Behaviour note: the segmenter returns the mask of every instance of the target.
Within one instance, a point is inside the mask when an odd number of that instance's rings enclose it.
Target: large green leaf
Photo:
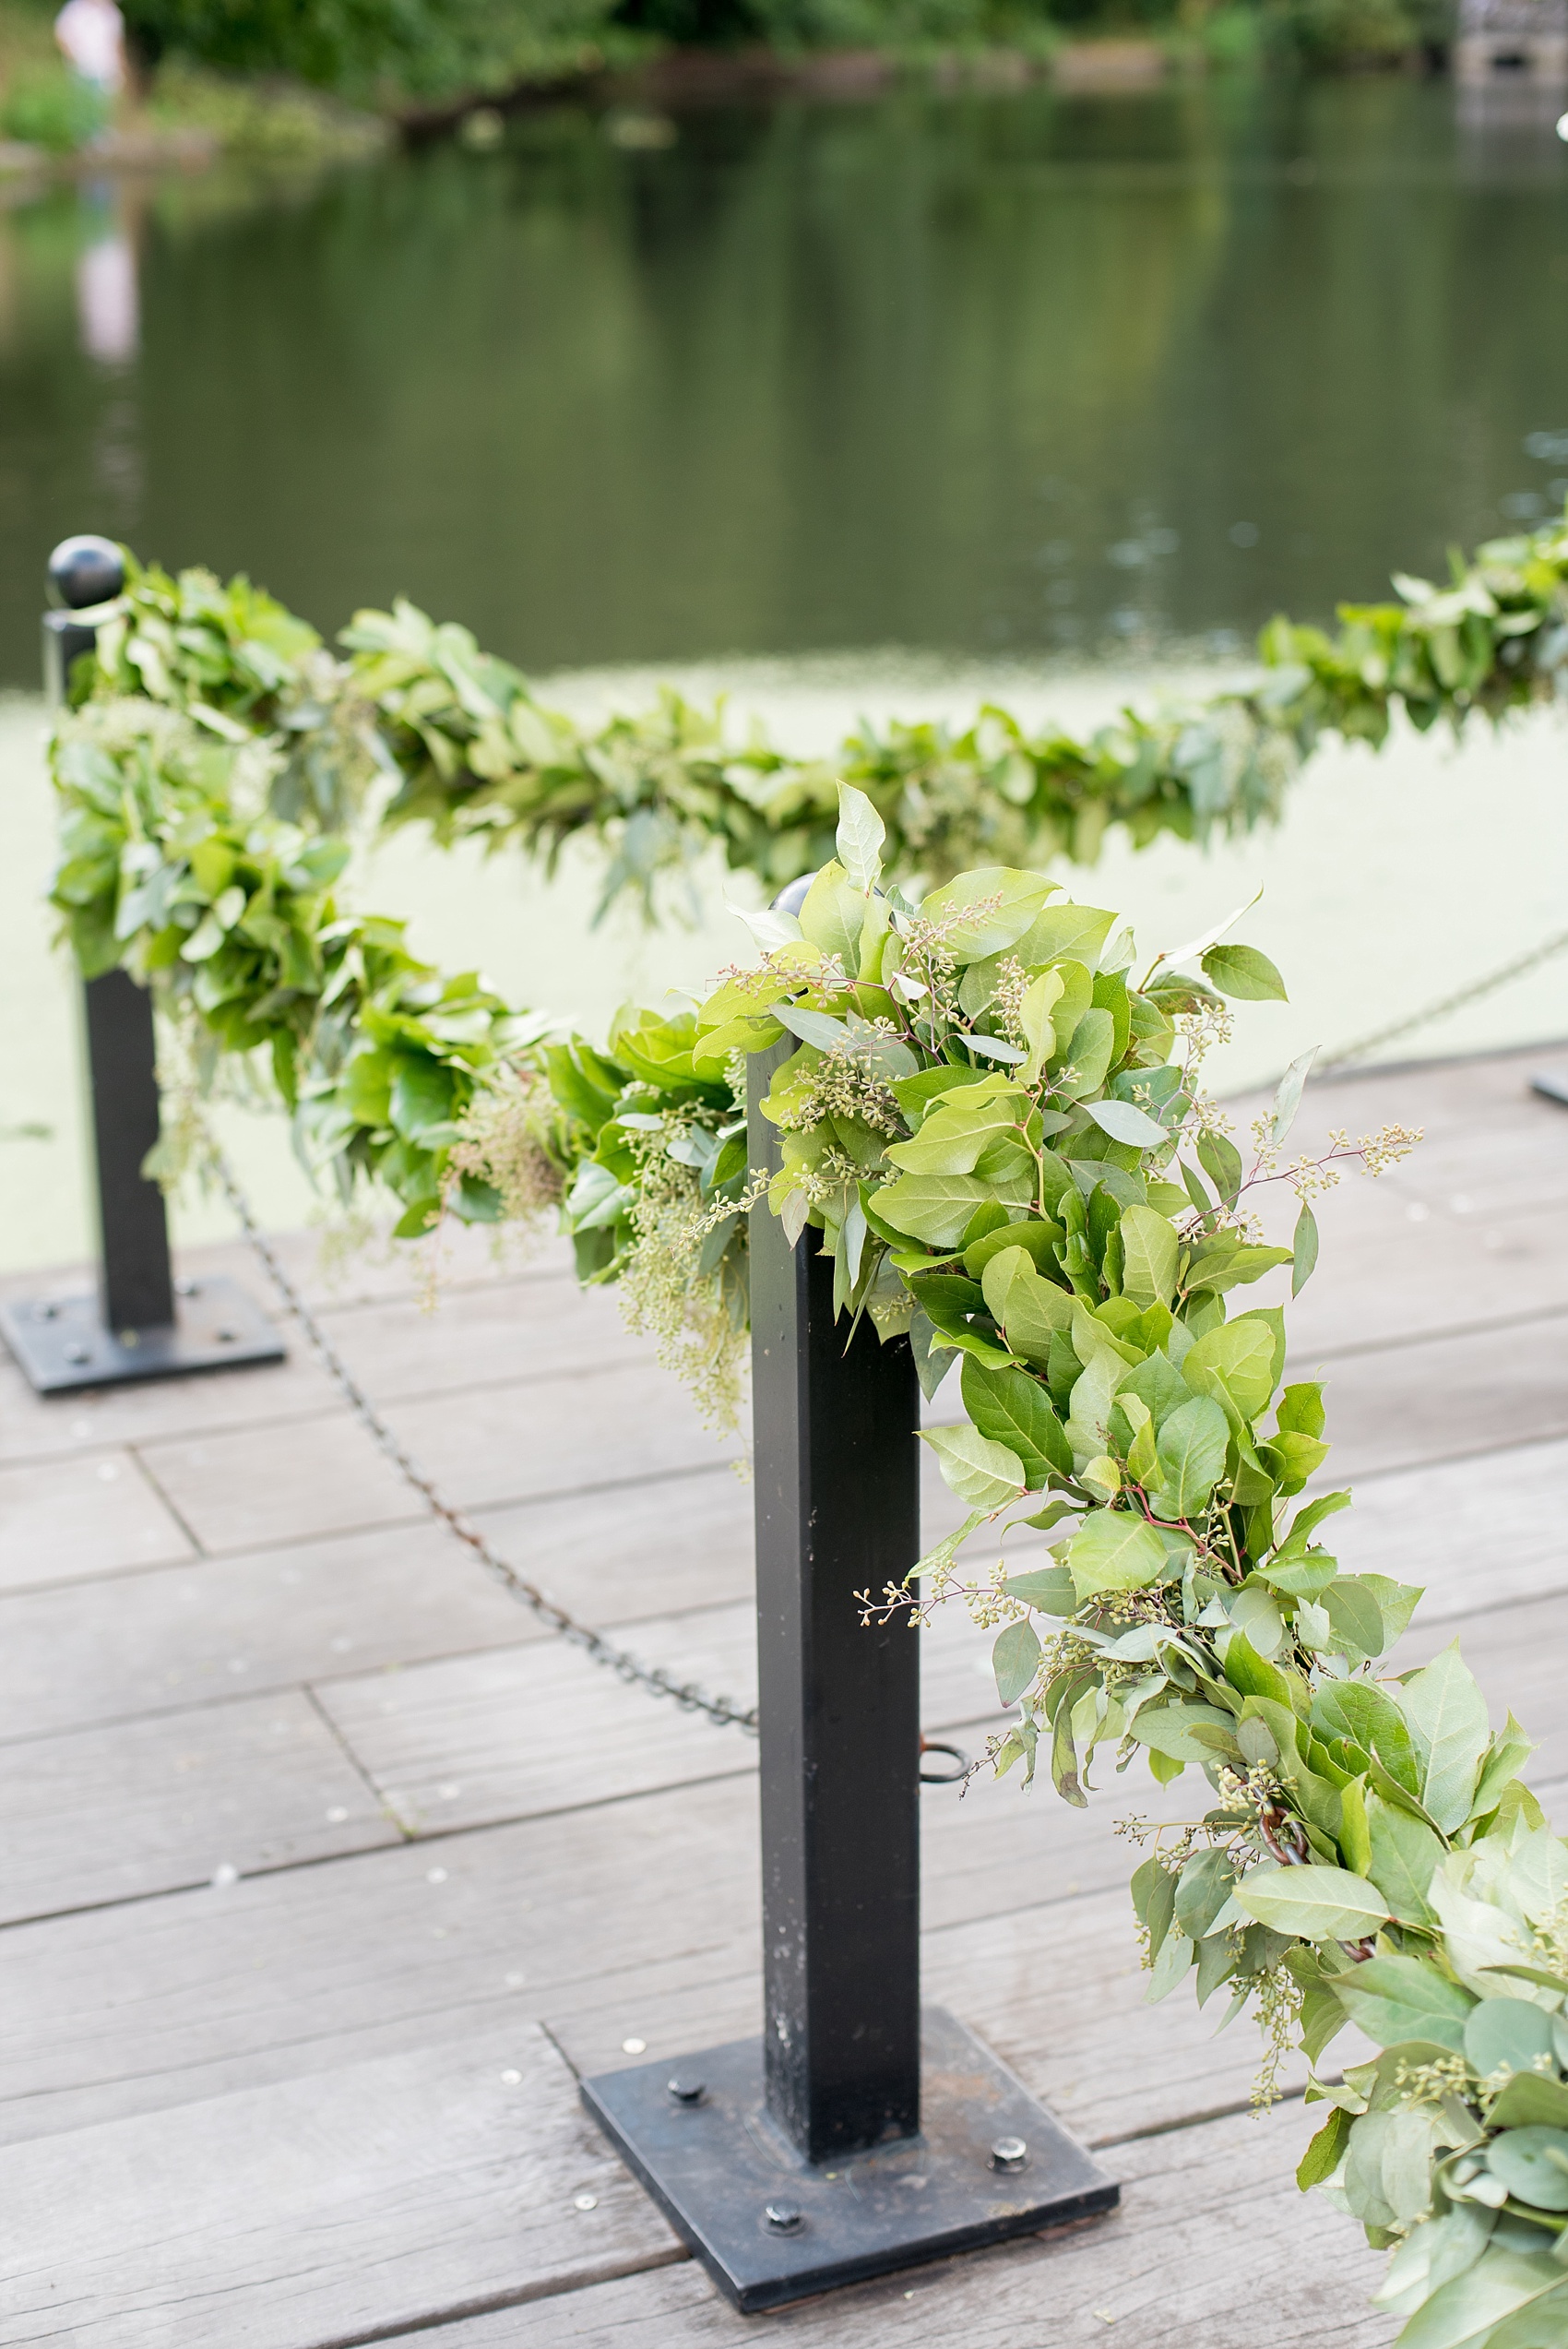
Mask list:
[[[859,788],[838,781],[839,815],[836,841],[837,857],[851,885],[863,894],[870,894],[879,880],[882,869],[882,850],[886,836],[885,826],[871,801]]]
[[[1202,1703],[1175,1701],[1166,1704],[1142,1706],[1129,1725],[1129,1734],[1150,1749],[1175,1761],[1211,1764],[1216,1759],[1215,1735],[1232,1736],[1235,1727],[1234,1718],[1218,1707]]]
[[[1197,1392],[1212,1394],[1223,1406],[1227,1394],[1247,1421],[1255,1421],[1266,1407],[1274,1388],[1276,1334],[1272,1327],[1259,1317],[1249,1315],[1219,1325],[1196,1340],[1180,1365],[1184,1380]]]
[[[1087,1114],[1111,1139],[1142,1150],[1159,1147],[1170,1139],[1163,1127],[1134,1103],[1110,1098],[1087,1103]],[[1104,1054],[1104,1063],[1094,1081],[1100,1081],[1111,1057],[1110,1049]],[[1088,1019],[1095,1016],[1090,1012],[1075,1035],[1075,1055],[1078,1034],[1083,1032]],[[1099,1040],[1098,1032],[1095,1039],[1096,1058],[1098,1062]],[[1110,1019],[1108,1011],[1099,1016]]]
[[[909,1174],[875,1192],[874,1203],[878,1216],[895,1229],[936,1247],[956,1247],[978,1209],[993,1200],[992,1187],[976,1176],[965,1174]]]
[[[911,1139],[888,1145],[887,1156],[896,1166],[907,1172],[924,1174],[966,1174],[973,1171],[989,1144],[1014,1127],[1028,1111],[1028,1100],[1015,1088],[986,1087],[967,1087],[931,1110]]]
[[[1556,2078],[1525,2070],[1504,2086],[1492,2106],[1489,2116],[1493,2126],[1503,2128],[1542,2126],[1561,2129],[1568,2128],[1568,2086]],[[1487,2013],[1491,2007],[1504,2002],[1487,2000],[1474,2011],[1479,2015]]]
[[[1560,2349],[1568,2333],[1568,2284],[1562,2267],[1548,2256],[1532,2257],[1490,2246],[1478,2263],[1439,2290],[1416,2311],[1398,2336],[1398,2349]],[[1507,2319],[1549,2299],[1551,2307],[1538,2311],[1550,2320],[1542,2331],[1501,2331]]]
[[[1420,1795],[1423,1806],[1439,1828],[1451,1833],[1467,1819],[1482,1759],[1491,1739],[1487,1706],[1455,1642],[1403,1686],[1401,1705],[1422,1764]]]
[[[1009,1367],[989,1368],[972,1357],[966,1358],[961,1379],[964,1405],[980,1434],[1008,1448],[1021,1461],[1030,1489],[1042,1486],[1052,1471],[1070,1474],[1073,1463],[1071,1449],[1045,1389],[1025,1371]]]
[[[1315,1864],[1294,1867],[1271,1866],[1253,1869],[1238,1882],[1234,1897],[1244,1913],[1276,1931],[1313,1940],[1358,1940],[1387,1920],[1388,1908],[1374,1885],[1345,1869]]]
[[[858,972],[860,936],[866,917],[866,897],[849,879],[843,868],[835,859],[819,868],[798,915],[804,938],[828,955],[838,957],[848,973]]]
[[[1104,1592],[1141,1589],[1168,1578],[1168,1551],[1157,1532],[1144,1518],[1125,1510],[1099,1509],[1091,1512],[1073,1539],[1067,1556],[1080,1602]]]
[[[999,1700],[1004,1707],[1010,1707],[1024,1694],[1035,1678],[1041,1654],[1039,1639],[1026,1617],[1004,1626],[993,1644],[992,1663]]]
[[[1168,1517],[1189,1518],[1206,1508],[1214,1487],[1224,1470],[1229,1441],[1229,1425],[1219,1405],[1206,1396],[1197,1396],[1170,1412],[1158,1429],[1157,1454],[1162,1479],[1160,1513]]]
[[[1043,1368],[1049,1364],[1052,1333],[1070,1330],[1073,1318],[1073,1300],[1069,1293],[1044,1278],[1037,1270],[1031,1253],[1017,1247],[1001,1251],[982,1265],[980,1276],[984,1301],[996,1322],[1006,1333],[1010,1348]]]
[[[1336,1977],[1334,1985],[1351,2018],[1378,2045],[1388,2046],[1406,2041],[1425,2039],[1462,2054],[1466,2021],[1474,2002],[1468,1994],[1431,1965],[1408,1955],[1374,1957]]]
[[[1123,1257],[1121,1294],[1141,1307],[1169,1305],[1175,1290],[1180,1246],[1175,1229],[1169,1220],[1151,1208],[1134,1204],[1124,1209],[1120,1222]]]
[[[1428,1825],[1373,1792],[1367,1793],[1366,1805],[1371,1856],[1368,1872],[1387,1902],[1392,1915],[1404,1923],[1422,1926],[1430,1926],[1432,1915],[1425,1895],[1433,1872],[1445,1856],[1445,1846]]]
[[[969,963],[1016,945],[1060,886],[1042,874],[1012,868],[986,867],[963,873],[927,895],[920,908],[921,919],[937,926],[943,948],[961,963]],[[802,910],[802,926],[810,937],[813,934]]]
[[[984,1437],[973,1426],[924,1430],[921,1438],[935,1452],[944,1480],[956,1494],[976,1508],[990,1511],[1021,1496],[1027,1485],[1023,1467],[1015,1451]]]
[[[1289,999],[1281,975],[1272,961],[1258,950],[1240,944],[1223,943],[1209,949],[1201,959],[1201,968],[1213,985],[1229,997],[1248,1000]]]

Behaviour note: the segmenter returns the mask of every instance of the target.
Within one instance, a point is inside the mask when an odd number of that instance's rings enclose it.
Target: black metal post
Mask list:
[[[95,1148],[101,1248],[99,1296],[101,1323],[111,1332],[164,1328],[174,1322],[174,1297],[164,1197],[159,1184],[143,1173],[144,1161],[159,1141],[160,1123],[154,1020],[150,995],[122,970],[89,980],[84,987],[85,1022]]]
[[[98,1296],[30,1299],[0,1307],[0,1332],[35,1390],[46,1393],[283,1359],[283,1349],[274,1330],[237,1283],[218,1276],[177,1287],[172,1278],[164,1195],[142,1168],[160,1132],[152,998],[127,973],[118,969],[85,983],[85,1031],[91,1105],[101,1249]],[[72,669],[96,644],[96,625],[83,614],[118,596],[125,580],[121,551],[108,540],[85,535],[62,542],[51,558],[48,577],[61,605],[42,616],[45,694],[55,708],[68,699]]]
[[[765,1998],[764,2036],[585,2081],[583,2101],[730,2299],[747,2312],[1111,2208],[1118,2189],[992,2054],[949,2013],[920,2007],[918,1943],[919,1640],[906,1626],[862,1628],[854,1592],[901,1580],[918,1557],[918,1387],[909,1343],[833,1320],[831,1268],[809,1230],[792,1251],[765,1202],[751,1218]],[[757,1110],[777,1055],[752,1062],[751,1157],[754,1168],[776,1165],[776,1136]]]
[[[757,1449],[755,1492],[767,2107],[790,2141],[811,2162],[916,2133],[920,2124],[919,1882],[919,1641],[906,1623],[862,1628],[855,1592],[901,1583],[919,1556],[917,1434],[921,1392],[908,1339],[883,1345],[864,1320],[849,1342],[833,1310],[833,1267],[808,1233],[793,1250],[766,1208],[751,1219],[754,1413],[767,1440]],[[776,1139],[755,1103],[772,1070],[761,1066],[751,1107],[752,1165],[777,1164]]]

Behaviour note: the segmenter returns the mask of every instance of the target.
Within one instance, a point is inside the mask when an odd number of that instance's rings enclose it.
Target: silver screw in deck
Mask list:
[[[1028,2162],[1028,2146],[1026,2140],[1016,2137],[1003,2137],[993,2141],[990,2152],[990,2165],[994,2170],[1006,2173],[1015,2173],[1024,2170]]]
[[[803,2214],[799,2208],[791,2204],[778,2202],[766,2204],[764,2215],[769,2229],[775,2233],[788,2234],[799,2231],[803,2224]]]

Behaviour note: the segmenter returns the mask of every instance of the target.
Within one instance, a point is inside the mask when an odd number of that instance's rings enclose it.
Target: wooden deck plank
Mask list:
[[[1352,1508],[1333,1520],[1334,1548],[1347,1570],[1381,1572],[1425,1589],[1417,1622],[1433,1626],[1520,1599],[1543,1597],[1568,1586],[1568,1521],[1562,1504],[1568,1483],[1568,1444],[1559,1439],[1511,1449],[1505,1457],[1485,1456],[1359,1477]]]
[[[536,2028],[517,2022],[456,2041],[0,2152],[0,2198],[6,2211],[7,2257],[0,2282],[0,2342],[89,2349],[211,2349],[214,2342],[244,2340],[249,2349],[301,2349],[374,2338],[457,2310],[556,2295],[680,2256],[668,2227],[581,2112],[568,2069]]]
[[[586,1679],[580,1652],[567,1646],[530,1644],[384,1674],[328,1680],[316,1686],[316,1699],[397,1816],[415,1834],[437,1820],[455,1828],[622,1797],[651,1788],[754,1767],[754,1746],[741,1763],[730,1733],[669,1704],[627,1706],[625,1686],[605,1669]],[[628,1626],[624,1639],[639,1659],[746,1707],[755,1701],[755,1611],[742,1604]],[[989,1657],[992,1640],[952,1609],[922,1639],[922,1721],[928,1731],[991,1722],[998,1711]]]
[[[12,2140],[183,2103],[485,2028],[497,2018],[533,2016],[541,1998],[585,1980],[621,1980],[630,2007],[643,1985],[673,1983],[710,1955],[731,1972],[755,1965],[759,1880],[755,1783],[749,1778],[695,1785],[595,1811],[588,1832],[580,1811],[355,1857],[9,1929],[2,1946],[8,1995],[0,2004],[0,2133]]]
[[[502,2005],[534,2012],[599,2000],[614,2041],[649,2030],[654,2003],[691,1978],[757,1977],[759,1862],[755,1782],[748,1775],[636,1797],[592,1813],[557,1814],[112,1911],[91,1912],[10,1930],[4,1943],[7,1998],[0,2004],[0,2139],[46,2131],[316,2068],[338,2047],[374,2052],[480,2023]],[[1123,1805],[1076,1813],[1050,1794],[991,1781],[968,1791],[932,1787],[922,1796],[922,1912],[929,1928],[1124,1888],[1127,1857],[1112,1824]],[[1182,1791],[1147,1787],[1149,1815],[1181,1816]]]
[[[507,1279],[436,1294],[428,1308],[414,1298],[323,1312],[322,1323],[355,1377],[376,1402],[600,1370],[619,1364],[654,1364],[653,1341],[628,1334],[615,1292],[581,1289],[564,1267],[552,1278]]]
[[[208,1554],[230,1553],[410,1521],[425,1514],[417,1497],[347,1408],[321,1412],[309,1420],[150,1442],[140,1449],[148,1473]]]
[[[133,1445],[160,1437],[199,1435],[212,1429],[255,1424],[275,1425],[309,1417],[334,1404],[336,1393],[308,1351],[284,1328],[282,1334],[290,1351],[284,1362],[223,1370],[218,1374],[47,1397],[35,1395],[8,1356],[0,1354],[0,1461],[67,1460],[93,1449]]]
[[[1392,2327],[1365,2306],[1385,2262],[1365,2248],[1358,2228],[1296,2189],[1292,2171],[1317,2114],[1291,2102],[1260,2120],[1236,2117],[1122,2146],[1108,2162],[1124,2186],[1119,2211],[1079,2228],[911,2271],[769,2316],[767,2335],[805,2349],[1067,2349],[1108,2338],[1127,2349],[1257,2349],[1265,2337],[1272,2349],[1383,2349]],[[758,2322],[732,2312],[693,2262],[430,2331],[420,2349],[731,2349],[757,2339]]]
[[[444,1527],[429,1524],[333,1538],[246,1557],[208,1560],[0,1599],[0,1743],[201,1704],[214,1699],[297,1686],[349,1669],[365,1670],[552,1636],[493,1580]]]
[[[1568,1316],[1336,1357],[1324,1365],[1327,1435],[1334,1448],[1323,1476],[1342,1484],[1365,1475],[1550,1440],[1568,1434]],[[1297,1378],[1317,1375],[1317,1358],[1299,1350],[1291,1357],[1288,1374]]]
[[[531,1381],[388,1407],[386,1417],[413,1455],[450,1496],[469,1508],[641,1481],[708,1466],[732,1457],[738,1448],[732,1441],[720,1442],[699,1423],[687,1393],[673,1378],[636,1361],[550,1380]]]
[[[41,1587],[85,1577],[188,1559],[196,1554],[184,1528],[130,1453],[117,1451],[92,1458],[0,1469],[0,1591]]]
[[[25,1743],[11,1748],[1,1788],[5,1863],[0,1872],[0,1919],[26,1919],[207,1882],[221,1866],[250,1873],[397,1841],[397,1830],[306,1697],[283,1694]]]

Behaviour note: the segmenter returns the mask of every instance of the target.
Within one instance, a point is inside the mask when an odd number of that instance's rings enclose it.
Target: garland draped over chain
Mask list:
[[[1266,956],[1218,932],[1135,970],[1131,936],[1027,863],[986,862],[916,896],[891,871],[951,864],[976,827],[1056,823],[1066,754],[1016,739],[1018,798],[1006,798],[972,731],[968,804],[924,831],[932,763],[964,764],[946,737],[840,789],[831,857],[811,817],[768,823],[716,745],[670,747],[686,715],[615,722],[590,740],[540,714],[522,683],[410,615],[358,623],[348,665],[250,589],[144,575],[104,618],[96,673],[53,747],[66,835],[54,892],[87,971],[125,964],[157,988],[204,1073],[264,1048],[305,1141],[349,1186],[370,1174],[397,1191],[412,1234],[450,1207],[472,1218],[562,1209],[585,1281],[616,1281],[714,1415],[731,1409],[745,1310],[746,1215],[765,1211],[833,1258],[838,1309],[913,1347],[928,1394],[958,1365],[961,1419],[924,1436],[969,1514],[898,1589],[861,1594],[867,1614],[961,1604],[994,1631],[998,1698],[1016,1716],[991,1756],[1087,1804],[1098,1753],[1206,1782],[1196,1818],[1149,1829],[1132,1886],[1154,1995],[1229,1991],[1265,2029],[1265,2095],[1280,2057],[1299,2046],[1314,2067],[1348,2020],[1381,2052],[1308,2090],[1329,2108],[1299,2173],[1394,2252],[1380,2305],[1407,2319],[1406,2349],[1542,2349],[1568,2333],[1568,1854],[1519,1777],[1532,1746],[1512,1716],[1498,1734],[1455,1647],[1405,1676],[1386,1664],[1420,1594],[1381,1575],[1344,1572],[1319,1536],[1349,1496],[1303,1493],[1328,1456],[1318,1383],[1283,1383],[1286,1307],[1229,1302],[1272,1274],[1300,1290],[1318,1254],[1311,1198],[1352,1161],[1374,1174],[1420,1138],[1391,1129],[1283,1163],[1308,1065],[1296,1063],[1243,1153],[1198,1077],[1234,1001],[1284,993]],[[641,819],[687,841],[694,773],[741,841],[820,868],[799,913],[752,917],[762,956],[700,1003],[622,1017],[602,1049],[517,1016],[471,975],[448,978],[409,955],[398,924],[341,910],[342,824],[381,772],[401,814],[554,849],[576,829],[599,827],[646,886],[665,854],[626,847]],[[1421,723],[1506,709],[1551,689],[1564,648],[1568,534],[1501,543],[1441,594],[1408,582],[1406,606],[1348,614],[1336,640],[1276,625],[1266,685],[1190,722],[1254,728],[1298,750],[1324,724],[1377,738],[1397,697]],[[1152,725],[1135,801],[1123,789],[1136,761],[1103,745],[1106,809],[1201,829],[1200,796]],[[746,1058],[793,1038],[763,1105],[779,1140],[772,1171],[749,1168],[741,1111]],[[1251,1195],[1283,1179],[1300,1201],[1291,1247],[1264,1245]],[[1003,1544],[1022,1528],[1037,1541],[1015,1571]]]
[[[386,823],[426,822],[437,839],[517,844],[553,863],[567,841],[587,832],[611,851],[603,901],[633,888],[651,912],[659,876],[684,871],[718,840],[730,862],[778,885],[831,857],[840,777],[863,793],[883,823],[889,872],[938,879],[978,861],[1090,860],[1114,822],[1143,844],[1163,830],[1195,839],[1278,815],[1286,784],[1323,731],[1381,742],[1397,700],[1419,726],[1504,713],[1554,694],[1568,653],[1568,527],[1489,544],[1447,589],[1400,578],[1403,604],[1345,608],[1336,637],[1277,620],[1263,634],[1263,681],[1175,715],[1123,718],[1082,743],[1055,731],[1032,738],[1005,712],[987,708],[964,733],[928,723],[851,736],[832,766],[726,740],[721,719],[666,692],[654,711],[586,729],[541,707],[520,673],[406,605],[357,616],[338,659],[305,624],[246,581],[132,566],[126,593],[97,612],[97,655],[80,663],[51,750],[65,838],[53,893],[86,973],[125,964],[184,1013],[200,1082],[223,1058],[263,1048],[309,1158],[330,1166],[343,1193],[372,1174],[402,1202],[404,1234],[423,1231],[444,1206],[479,1220],[502,1212],[497,1187],[456,1161],[464,1119],[543,1025],[517,1016],[471,973],[449,979],[408,955],[401,924],[345,913],[334,891],[348,857],[343,835],[379,789]],[[577,1213],[604,1278],[636,1254],[625,1215],[593,1198]],[[555,1176],[571,1185],[577,1168],[557,1129]],[[666,1106],[685,1116],[693,1098],[683,1076]],[[611,1052],[617,1085],[640,1072]],[[591,1120],[566,1128],[596,1150]]]

